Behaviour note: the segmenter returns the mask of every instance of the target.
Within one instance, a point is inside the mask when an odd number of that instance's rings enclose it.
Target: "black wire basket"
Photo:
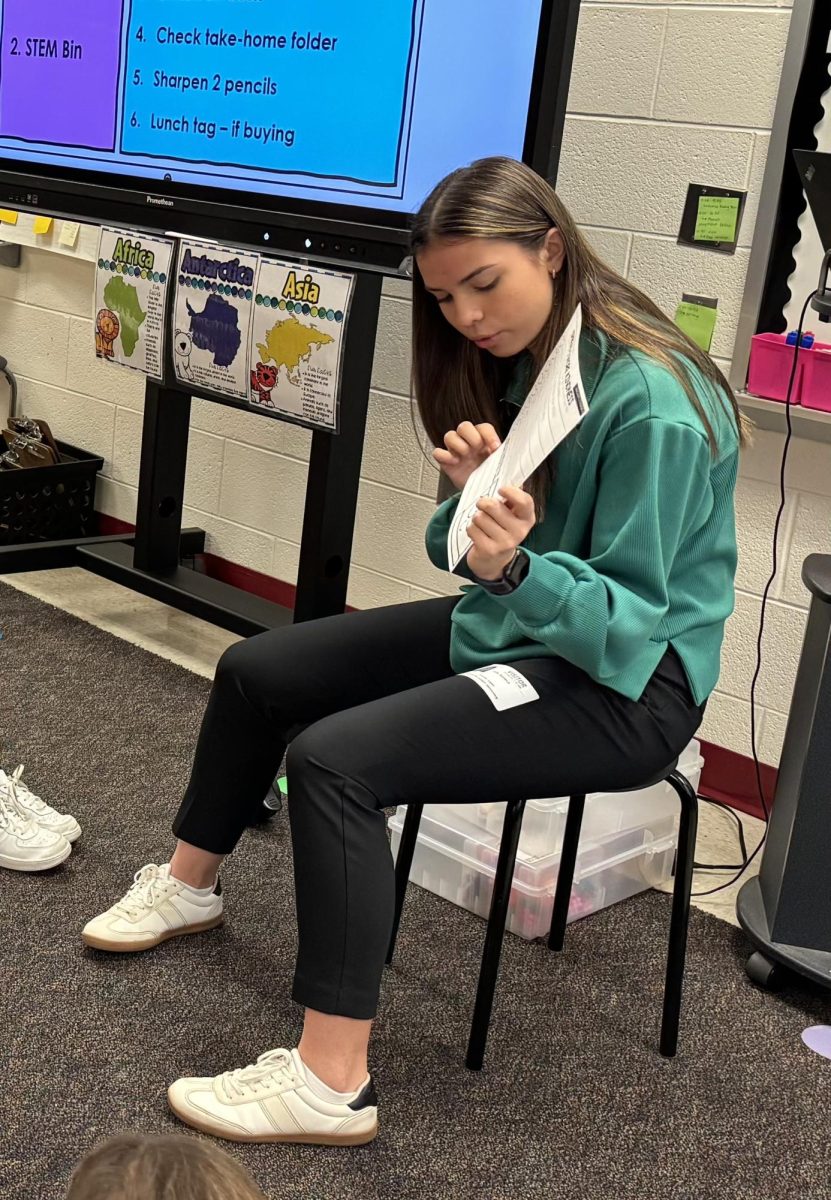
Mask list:
[[[57,441],[61,462],[52,466],[0,470],[0,545],[14,545],[94,536],[96,532],[95,495],[97,473],[103,468],[103,458],[65,443]],[[4,439],[0,437],[0,448],[5,449]]]

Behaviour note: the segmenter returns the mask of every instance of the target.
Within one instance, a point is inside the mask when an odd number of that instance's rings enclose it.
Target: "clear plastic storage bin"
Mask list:
[[[636,792],[597,794],[587,796],[569,912],[569,921],[580,918],[670,879],[681,811],[678,797],[669,785],[661,784]],[[506,805],[425,805],[409,880],[483,917],[488,917]],[[509,905],[507,929],[527,939],[546,936],[550,923],[568,805],[567,798],[528,801],[526,807]],[[703,764],[698,741],[691,742],[678,765],[697,791]],[[401,807],[390,821],[393,854],[397,856],[406,809]]]

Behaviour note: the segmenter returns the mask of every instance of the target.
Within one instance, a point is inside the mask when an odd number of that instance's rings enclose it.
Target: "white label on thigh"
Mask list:
[[[528,680],[512,667],[502,664],[495,664],[472,671],[463,673],[481,687],[486,693],[497,710],[501,711],[530,702],[539,698],[538,694]]]

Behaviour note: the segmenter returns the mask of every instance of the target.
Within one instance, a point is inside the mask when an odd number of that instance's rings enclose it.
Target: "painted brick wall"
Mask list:
[[[790,13],[789,6],[772,1],[592,3],[583,2],[559,184],[560,192],[601,254],[672,313],[682,291],[718,296],[720,314],[712,354],[726,368],[731,357]],[[98,363],[91,354],[91,264],[27,248],[21,270],[0,269],[0,349],[19,376],[23,410],[47,418],[61,437],[106,455],[98,499],[99,509],[123,520],[134,519],[143,399],[142,380]],[[349,602],[362,608],[456,591],[454,582],[430,565],[423,551],[423,529],[433,509],[437,477],[413,433],[409,397],[409,297],[407,285],[392,280],[385,285],[361,486]],[[309,434],[298,428],[194,400],[184,521],[207,529],[209,550],[227,559],[291,582],[296,578]],[[808,606],[799,568],[807,552],[831,549],[831,452],[827,445],[800,440],[793,444],[778,577],[770,604],[765,666],[758,691],[762,759],[777,763]],[[736,613],[729,624],[721,680],[709,708],[702,736],[742,753],[749,753],[749,697],[761,595],[768,574],[782,437],[760,432],[744,459],[737,503],[741,558]],[[694,181],[749,190],[738,252],[731,257],[677,246],[675,239],[688,184]]]

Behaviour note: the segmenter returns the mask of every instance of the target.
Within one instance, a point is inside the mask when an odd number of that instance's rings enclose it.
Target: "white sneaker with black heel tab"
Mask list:
[[[66,838],[70,843],[74,843],[81,835],[81,827],[72,815],[60,813],[50,806],[39,796],[33,793],[22,780],[24,765],[20,765],[9,775],[0,769],[0,786],[11,786],[18,808],[24,817],[32,819],[41,827]]]
[[[366,1144],[378,1136],[377,1094],[371,1077],[344,1102],[334,1103],[321,1097],[310,1082],[298,1050],[273,1049],[260,1056],[255,1064],[212,1077],[178,1079],[168,1090],[168,1101],[171,1109],[183,1122],[200,1131],[230,1141],[252,1143],[294,1143],[353,1146]]]
[[[203,895],[170,875],[170,863],[161,865],[147,864],[135,874],[133,883],[123,898],[103,913],[86,924],[82,932],[82,938],[86,945],[96,949],[115,952],[135,952],[150,949],[173,937],[200,932],[217,927],[223,920],[223,902],[219,880],[213,891]]]

